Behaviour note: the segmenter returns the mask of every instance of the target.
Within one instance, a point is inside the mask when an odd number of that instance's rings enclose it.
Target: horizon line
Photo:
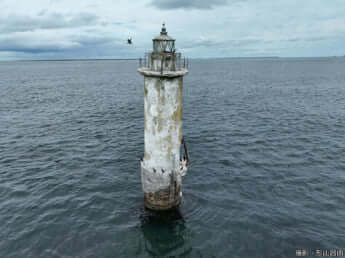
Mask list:
[[[62,61],[60,62],[69,61],[129,61],[140,60],[140,56],[139,58],[72,58],[44,59],[22,59],[4,60],[0,60],[0,62],[42,62],[47,61],[45,62],[53,61],[57,62]],[[339,56],[341,55],[337,56],[298,56],[292,57],[270,56],[264,56],[242,57],[199,57],[187,58],[190,59],[277,59],[304,58],[330,58],[345,57],[345,56]]]

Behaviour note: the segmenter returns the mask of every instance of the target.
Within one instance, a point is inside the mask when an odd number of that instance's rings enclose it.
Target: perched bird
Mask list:
[[[153,167],[153,172],[156,173],[156,169],[154,168]]]
[[[164,174],[165,173],[164,169],[161,169],[162,173]]]

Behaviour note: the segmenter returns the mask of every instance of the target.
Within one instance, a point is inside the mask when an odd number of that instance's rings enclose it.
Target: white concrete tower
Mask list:
[[[144,60],[140,59],[140,67],[137,71],[144,76],[144,136],[145,150],[144,157],[141,161],[141,176],[145,205],[148,208],[156,210],[165,210],[173,207],[179,205],[182,194],[181,190],[182,178],[185,174],[189,165],[189,158],[185,143],[182,139],[182,113],[183,99],[182,95],[183,83],[183,76],[188,73],[186,59],[181,59],[181,53],[175,52],[175,40],[168,36],[164,23],[160,35],[153,39],[153,51],[146,54]],[[184,159],[180,155],[181,144],[184,144]]]

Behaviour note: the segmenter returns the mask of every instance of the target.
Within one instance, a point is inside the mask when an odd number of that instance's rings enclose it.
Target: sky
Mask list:
[[[112,58],[137,58],[152,50],[152,38],[159,34],[163,22],[166,23],[168,34],[176,40],[176,48],[186,56],[193,58],[226,57],[265,57],[269,56],[292,57],[341,56],[345,55],[345,0],[339,0],[145,0],[85,0],[81,1],[63,0],[0,0],[0,60],[53,59]],[[132,37],[133,45],[127,45],[127,37]]]

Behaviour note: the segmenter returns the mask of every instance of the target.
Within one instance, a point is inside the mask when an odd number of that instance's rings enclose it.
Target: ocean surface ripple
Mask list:
[[[183,131],[190,151],[192,166],[184,180],[184,198],[179,210],[162,214],[144,210],[139,170],[139,160],[143,153],[143,78],[136,71],[138,64],[134,61],[0,62],[0,257],[167,257],[296,257],[296,249],[321,249],[344,248],[345,230],[345,58],[278,59],[222,59],[192,60],[190,74],[184,78],[184,96]]]

